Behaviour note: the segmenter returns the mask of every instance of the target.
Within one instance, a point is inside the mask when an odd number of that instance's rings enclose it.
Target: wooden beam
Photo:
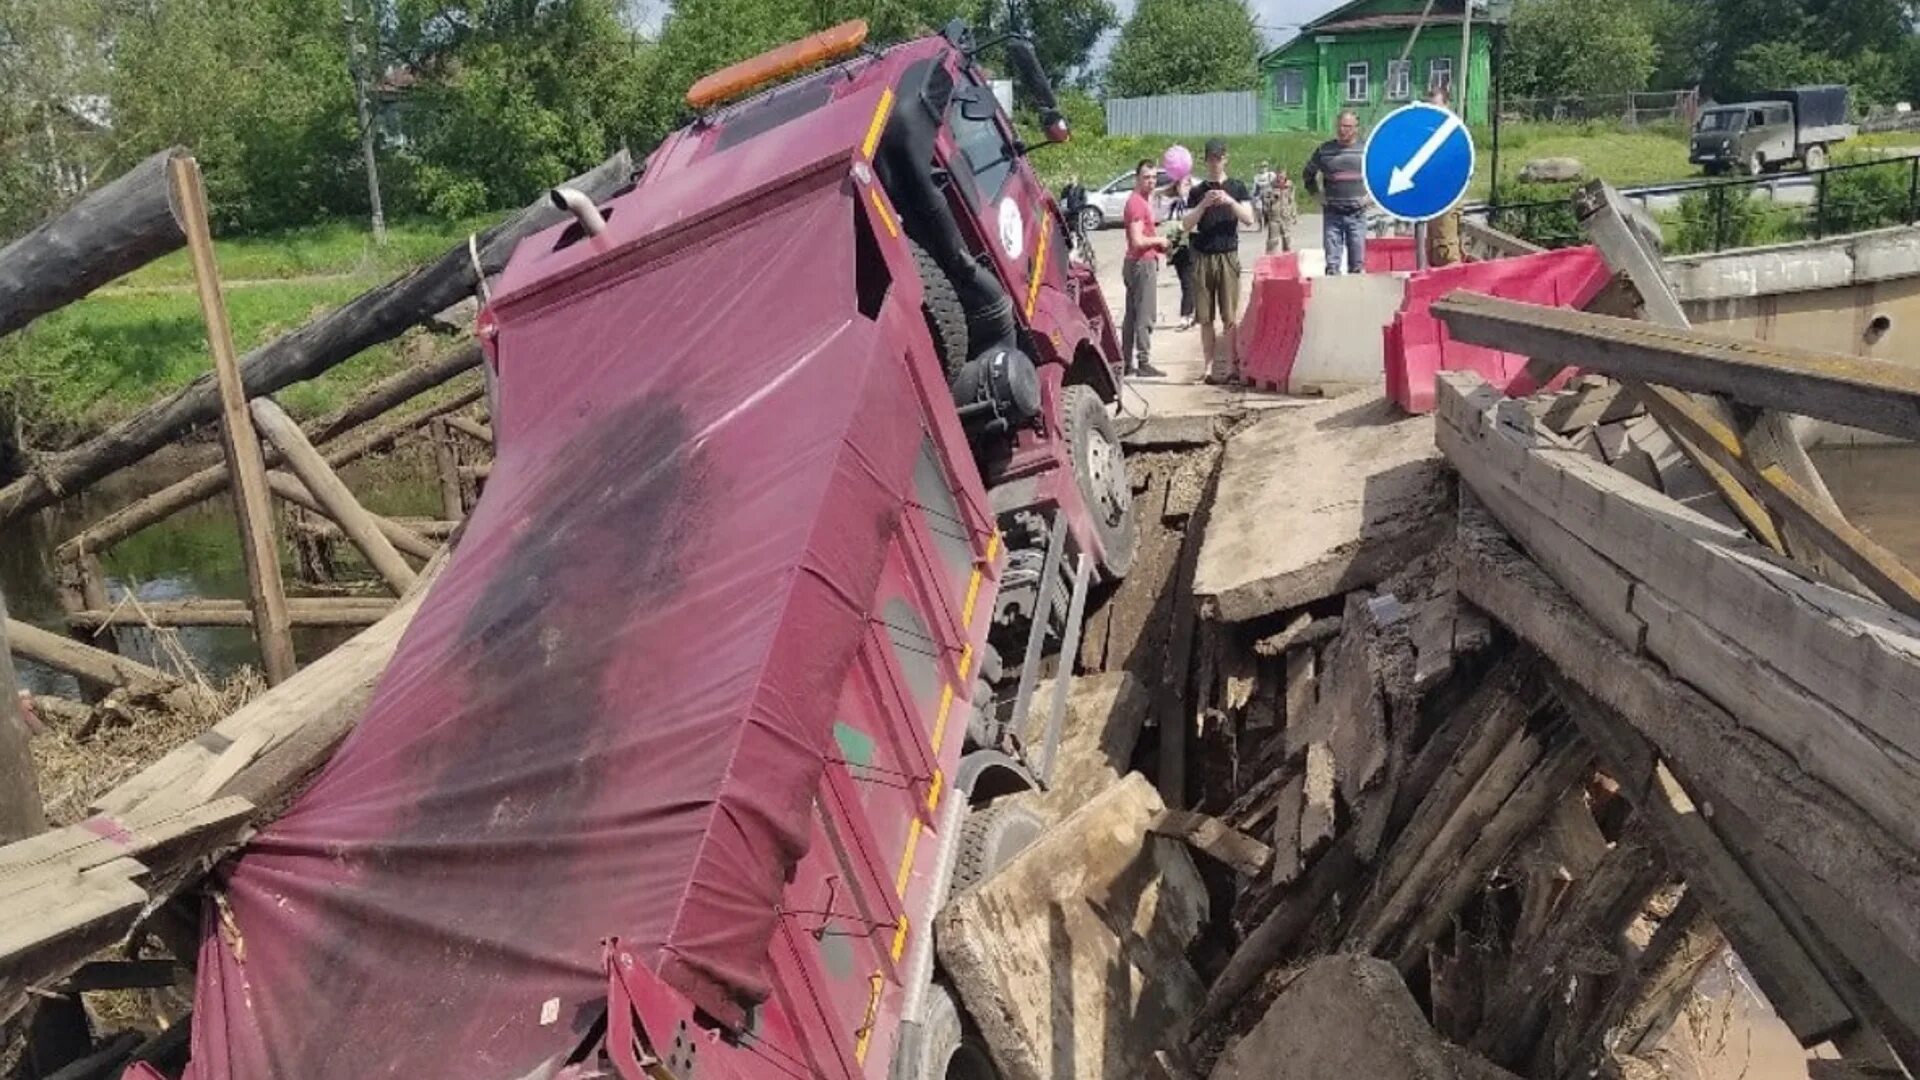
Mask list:
[[[6,623],[6,634],[12,654],[68,674],[91,686],[107,689],[122,687],[141,693],[166,689],[178,681],[163,671],[10,618]]]
[[[445,420],[435,420],[428,430],[439,487],[443,517],[458,521],[466,515],[457,461],[450,440],[449,429]]]
[[[411,366],[368,388],[336,413],[316,421],[306,428],[312,443],[323,445],[433,388],[443,385],[455,377],[480,366],[484,358],[478,343],[468,342],[441,353],[424,363]]]
[[[1210,816],[1185,811],[1162,810],[1149,826],[1149,832],[1178,839],[1249,878],[1256,877],[1268,868],[1275,856],[1272,848]]]
[[[446,421],[448,427],[474,439],[490,450],[494,448],[494,434],[490,425],[459,416],[449,416]]]
[[[119,177],[89,193],[70,208],[0,250],[0,337],[14,332],[41,315],[84,297],[96,288],[184,245],[186,237],[179,209],[169,190],[168,163],[185,152],[176,146],[153,154]]]
[[[40,833],[47,825],[30,743],[31,734],[19,712],[19,689],[12,662],[8,639],[5,596],[0,592],[0,844]]]
[[[468,244],[462,241],[430,264],[371,290],[247,355],[242,372],[248,397],[269,394],[295,382],[310,379],[370,347],[393,338],[471,295],[477,284]],[[0,488],[0,523],[43,507],[85,489],[105,475],[144,458],[197,425],[207,424],[221,414],[221,398],[212,379],[199,379],[72,450],[47,457],[34,472]],[[478,237],[479,263],[483,274],[498,273],[518,241],[563,219],[565,211],[555,208],[544,192],[531,206]],[[630,157],[624,149],[594,169],[565,183],[594,197],[602,197],[628,181],[633,171]]]
[[[423,559],[431,558],[439,549],[440,545],[405,526],[386,517],[368,512],[368,517],[377,531],[395,548],[403,553]],[[297,477],[275,470],[267,474],[268,487],[276,497],[321,516],[325,523],[339,529],[330,519],[326,508]]]
[[[143,603],[137,609],[130,606],[79,611],[68,615],[69,626],[91,630],[106,626],[207,626],[240,627],[252,625],[252,614],[243,601],[201,599],[166,603]],[[392,611],[393,601],[375,597],[363,598],[290,598],[287,603],[290,621],[293,626],[325,627],[371,626]]]
[[[296,666],[272,525],[273,521],[263,459],[247,408],[246,393],[233,343],[207,220],[205,197],[197,162],[185,156],[171,162],[170,174],[176,199],[184,216],[195,281],[212,354],[221,408],[222,443],[230,471],[236,479],[234,499],[254,617],[253,632],[261,652],[264,675],[270,684],[279,684],[294,673]]]
[[[396,596],[406,593],[416,576],[342,480],[326,463],[297,425],[270,397],[259,397],[250,402],[251,415],[267,439],[278,448],[292,470],[359,551]]]
[[[1818,866],[1854,917],[1884,933],[1889,944],[1910,956],[1920,955],[1920,881],[1913,854],[1890,842],[1885,833],[1820,783],[1811,781],[1783,750],[1750,731],[1657,665],[1624,651],[1539,570],[1488,527],[1467,528],[1463,518],[1459,581],[1464,596],[1540,650],[1567,680],[1640,736],[1628,742],[1589,732],[1589,738],[1628,787],[1635,776],[1652,777],[1656,752],[1687,773],[1713,776],[1718,799],[1750,815],[1760,832],[1753,839],[1809,866]]]
[[[224,461],[149,494],[107,516],[59,545],[55,550],[56,558],[68,563],[107,548],[135,532],[224,491],[231,479]],[[431,419],[467,406],[483,397],[484,387],[477,384],[445,400],[328,446],[324,452],[327,463],[337,470],[358,459],[388,448]],[[267,456],[277,464],[279,454],[275,450]]]
[[[1457,291],[1432,304],[1432,310],[1455,340],[1533,356],[1552,356],[1567,365],[1617,378],[1718,395],[1757,407],[1794,412],[1908,439],[1920,439],[1920,369],[1886,360],[1800,349],[1714,331],[1663,327],[1641,321],[1542,306]]]
[[[1913,573],[1890,551],[1881,546],[1805,489],[1780,465],[1755,462],[1734,432],[1686,395],[1657,389],[1645,399],[1649,409],[1662,424],[1708,454],[1761,500],[1772,511],[1801,532],[1888,605],[1908,615],[1920,618],[1920,576]]]

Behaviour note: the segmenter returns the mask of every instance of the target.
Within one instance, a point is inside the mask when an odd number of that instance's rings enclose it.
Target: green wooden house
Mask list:
[[[1331,134],[1339,112],[1352,108],[1367,126],[1402,104],[1424,99],[1431,88],[1446,87],[1453,98],[1453,107],[1474,125],[1488,120],[1491,29],[1478,5],[1471,25],[1465,29],[1468,49],[1464,104],[1453,89],[1462,59],[1463,14],[1466,0],[1435,0],[1422,25],[1426,0],[1353,0],[1303,27],[1299,36],[1262,57],[1261,117],[1267,131],[1316,131]],[[1400,59],[1417,24],[1420,30],[1405,63]]]

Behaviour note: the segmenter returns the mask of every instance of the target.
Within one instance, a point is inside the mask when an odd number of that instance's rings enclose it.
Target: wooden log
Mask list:
[[[92,686],[104,689],[123,687],[138,693],[160,691],[175,684],[176,680],[160,670],[10,618],[6,623],[6,634],[13,654],[68,674]]]
[[[1254,877],[1267,869],[1274,856],[1273,850],[1265,844],[1210,816],[1184,811],[1162,810],[1149,826],[1149,832],[1182,840],[1195,849],[1234,869],[1243,876]]]
[[[19,712],[19,689],[12,662],[7,629],[8,621],[4,594],[0,592],[0,844],[40,833],[47,825],[30,743],[30,732]]]
[[[473,465],[462,465],[457,468],[457,475],[464,480],[484,480],[490,478],[492,463],[480,463]]]
[[[1714,776],[1717,800],[1749,815],[1759,831],[1753,839],[1814,870],[1844,899],[1850,917],[1862,920],[1908,957],[1920,956],[1920,882],[1913,857],[1832,790],[1809,779],[1784,750],[1753,733],[1695,691],[1645,659],[1628,654],[1575,606],[1571,599],[1494,532],[1468,531],[1464,513],[1458,570],[1462,594],[1533,645],[1564,674],[1566,683],[1590,696],[1642,737],[1639,746],[1593,738],[1623,778],[1652,775],[1651,746],[1686,774]]]
[[[465,507],[456,457],[450,442],[449,431],[446,420],[435,420],[429,429],[429,434],[438,481],[443,517],[458,520],[465,516]]]
[[[41,315],[80,299],[100,286],[182,246],[186,240],[181,214],[168,184],[168,163],[185,152],[176,146],[150,156],[123,175],[88,194],[70,208],[0,250],[0,336],[14,332]]]
[[[429,558],[439,550],[438,544],[385,517],[368,513],[373,526],[394,547],[400,551],[422,559]],[[267,474],[268,486],[274,496],[323,517],[328,513],[325,507],[298,478],[276,470]]]
[[[417,540],[438,542],[447,540],[461,525],[460,521],[429,517],[406,516],[383,519],[392,526],[397,527],[397,531],[388,531],[383,525],[383,531],[405,555],[422,555],[401,542],[400,536],[409,534]],[[335,524],[321,516],[308,515],[305,527],[316,536],[335,541],[346,539]],[[276,486],[275,496],[293,501]],[[287,478],[296,486],[299,482],[292,478]],[[429,557],[434,552],[428,551],[424,557]],[[270,474],[270,486],[275,474]],[[377,521],[381,520],[380,515],[375,515]],[[304,491],[304,485],[300,485],[300,490]]]
[[[204,194],[197,162],[184,156],[171,162],[170,175],[188,234],[195,281],[213,359],[220,405],[222,442],[229,469],[235,477],[234,499],[254,618],[253,631],[262,655],[263,672],[270,685],[290,677],[297,667],[288,623],[277,549],[273,539],[271,506],[260,449],[247,408],[246,394],[234,348],[208,225]]]
[[[323,445],[415,398],[426,391],[443,385],[455,377],[480,366],[484,357],[478,343],[469,342],[439,354],[425,363],[411,366],[368,388],[342,409],[309,425],[306,429],[312,442]]]
[[[490,425],[460,416],[449,416],[446,421],[447,426],[452,430],[466,435],[476,440],[489,450],[494,448],[494,434]]]
[[[1438,888],[1424,898],[1419,911],[1402,937],[1395,962],[1403,973],[1411,971],[1469,898],[1486,883],[1488,877],[1524,835],[1536,827],[1571,787],[1582,782],[1593,771],[1593,750],[1584,741],[1563,729],[1556,734],[1546,733],[1547,751],[1473,838],[1471,846],[1448,865]]]
[[[211,466],[140,499],[108,516],[56,547],[54,556],[63,562],[71,562],[107,548],[135,532],[224,491],[231,480],[225,463]],[[476,385],[428,408],[371,429],[327,447],[323,457],[336,471],[367,455],[384,450],[432,419],[471,404],[481,398],[485,388]],[[277,450],[268,455],[275,463],[280,459]]]
[[[243,369],[246,396],[260,396],[315,376],[374,345],[388,340],[466,297],[477,286],[467,243],[461,243],[427,266],[367,292],[339,308],[248,354]],[[212,421],[220,412],[220,395],[212,378],[202,378],[75,448],[45,460],[41,469],[0,489],[0,523],[84,489],[108,473],[142,459],[195,426]],[[478,238],[479,262],[483,274],[498,273],[517,241],[560,220],[563,214],[543,193],[535,203]],[[566,183],[594,197],[602,197],[627,181],[632,172],[630,156],[624,150],[589,172]]]
[[[321,505],[328,517],[338,525],[396,596],[406,593],[416,576],[357,499],[307,439],[298,426],[270,397],[259,397],[250,402],[252,416],[267,439],[280,450],[290,468]]]
[[[1449,294],[1431,307],[1455,340],[1533,356],[1550,356],[1565,364],[1627,380],[1719,395],[1756,407],[1789,411],[1909,439],[1920,438],[1920,370],[1888,360],[1801,349],[1710,330],[1662,326],[1641,321],[1529,304],[1462,291]]]
[[[191,600],[180,602],[143,604],[137,609],[125,607],[75,612],[68,616],[69,626],[91,630],[106,626],[141,627],[149,624],[163,627],[208,626],[244,627],[252,625],[252,614],[243,601]],[[393,601],[377,598],[288,598],[288,611],[291,624],[295,626],[318,627],[371,626],[393,610]]]

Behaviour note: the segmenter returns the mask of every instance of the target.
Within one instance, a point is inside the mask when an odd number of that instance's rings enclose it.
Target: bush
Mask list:
[[[1910,211],[1912,164],[1902,159],[1856,168],[1835,169],[1825,174],[1825,197],[1821,223],[1823,233],[1830,234],[1862,231],[1904,223]],[[1865,164],[1856,158],[1846,164]]]
[[[1575,245],[1584,240],[1572,208],[1571,195],[1581,186],[1580,182],[1552,183],[1529,182],[1517,180],[1502,183],[1501,196],[1502,212],[1495,215],[1490,225],[1544,247],[1557,248]]]
[[[1769,199],[1733,185],[1716,185],[1703,191],[1690,192],[1682,196],[1678,211],[1668,219],[1667,247],[1670,254],[1685,254],[1742,248],[1797,239],[1803,231],[1793,210],[1779,206]]]

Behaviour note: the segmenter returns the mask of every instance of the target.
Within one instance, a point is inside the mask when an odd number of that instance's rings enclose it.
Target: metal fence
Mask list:
[[[1105,103],[1107,133],[1113,135],[1245,135],[1259,133],[1260,123],[1258,97],[1255,90],[1182,95],[1163,95],[1133,98],[1108,98]]]
[[[1839,165],[1802,174],[1687,183],[1622,190],[1621,195],[1651,211],[1661,223],[1665,250],[1670,254],[1691,254],[1790,242],[1920,223],[1920,156]],[[1467,208],[1468,213],[1483,218],[1489,225],[1546,247],[1563,247],[1585,242],[1568,198]]]
[[[1527,122],[1581,122],[1595,120],[1617,121],[1631,127],[1662,121],[1676,121],[1691,127],[1700,109],[1699,90],[1690,90],[1576,97],[1510,98],[1502,102],[1502,116],[1505,120]]]

